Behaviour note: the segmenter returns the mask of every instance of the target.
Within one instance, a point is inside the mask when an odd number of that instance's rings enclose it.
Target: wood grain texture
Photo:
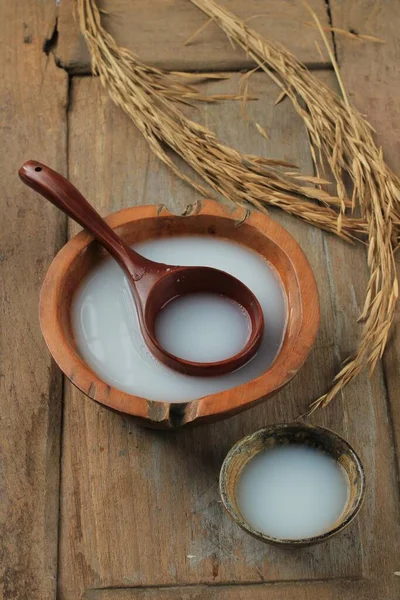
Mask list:
[[[66,168],[66,123],[67,77],[43,51],[44,40],[49,36],[55,21],[55,3],[51,0],[22,0],[18,2],[0,2],[0,45],[0,160],[1,164],[0,223],[0,597],[6,600],[49,600],[55,597],[57,562],[57,549],[60,417],[61,409],[61,376],[52,361],[40,333],[37,308],[40,285],[49,263],[65,239],[65,219],[52,207],[38,199],[18,180],[17,172],[22,162],[32,157],[41,158],[63,172]]]
[[[293,420],[318,395],[325,391],[341,361],[354,349],[359,327],[356,323],[367,279],[365,249],[352,246],[275,211],[270,213],[294,235],[309,258],[319,286],[321,306],[321,330],[308,362],[289,386],[270,401],[228,421],[191,430],[168,433],[152,432],[137,428],[132,422],[97,405],[68,385],[66,389],[63,452],[61,538],[60,543],[60,600],[72,600],[93,588],[180,585],[196,587],[168,590],[88,591],[87,598],[174,598],[256,598],[260,597],[285,598],[338,597],[370,600],[380,597],[395,600],[398,547],[397,482],[383,374],[379,368],[370,382],[364,374],[327,409],[316,414],[313,421],[336,430],[354,446],[365,465],[367,481],[366,501],[360,515],[343,534],[322,545],[298,550],[282,550],[264,544],[243,533],[222,510],[217,485],[219,468],[227,451],[238,439],[268,423]],[[176,178],[150,154],[145,143],[128,119],[113,106],[95,79],[75,78],[73,86],[69,156],[71,178],[104,214],[132,204],[159,201],[179,210],[199,196]],[[312,166],[305,129],[286,100],[274,108],[277,90],[264,76],[254,75],[251,88],[260,99],[248,104],[249,117],[256,119],[270,134],[269,142],[259,135],[252,120],[244,121],[237,103],[204,106],[193,113],[204,123],[208,124],[227,142],[244,151],[277,157],[296,162],[304,172],[311,172]],[[206,91],[230,92],[238,86],[234,76],[230,82],[207,84]],[[285,585],[249,586],[256,583],[285,581]],[[247,584],[235,587],[207,587],[231,583]],[[322,75],[324,80],[333,83],[331,73]]]
[[[186,0],[99,0],[99,7],[104,10],[103,22],[107,30],[116,38],[117,42],[135,52],[143,62],[162,68],[180,70],[235,70],[247,68],[255,64],[238,48],[234,49],[222,31],[212,23],[198,35],[190,45],[184,46],[185,41],[207,22],[207,18],[194,6]],[[316,31],[303,23],[311,18],[303,6],[295,0],[270,0],[266,2],[259,0],[221,0],[221,4],[229,5],[230,10],[242,18],[256,17],[248,22],[265,36],[285,44],[303,61],[312,65],[329,64],[326,51],[323,58],[315,43],[320,38]],[[74,20],[72,9],[74,0],[61,0],[58,22],[59,37],[54,51],[57,62],[74,73],[90,73],[90,61],[87,49]],[[324,0],[309,0],[324,25],[328,25],[328,16]]]
[[[386,2],[382,0],[358,0],[350,3],[338,0],[331,0],[332,17],[335,26],[356,32],[371,34],[384,40],[384,44],[373,44],[360,41],[353,41],[344,36],[337,37],[336,44],[338,55],[341,65],[341,74],[350,98],[355,105],[368,119],[375,129],[377,143],[382,146],[385,158],[389,165],[396,173],[400,173],[400,106],[398,99],[400,88],[400,44],[398,32],[398,25],[400,21],[400,4],[396,2]],[[394,442],[397,452],[398,461],[400,461],[400,407],[399,403],[400,365],[400,311],[398,307],[395,318],[395,323],[388,346],[383,359],[385,382],[387,387]],[[400,277],[400,267],[398,271]]]

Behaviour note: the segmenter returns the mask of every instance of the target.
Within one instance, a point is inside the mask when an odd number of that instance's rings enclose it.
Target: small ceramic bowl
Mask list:
[[[247,211],[242,208],[230,210],[215,201],[205,200],[188,206],[183,216],[172,214],[162,205],[139,206],[120,211],[105,218],[126,243],[132,244],[160,237],[187,235],[215,236],[242,244],[269,262],[281,281],[287,305],[287,324],[282,346],[273,364],[259,377],[239,386],[195,400],[181,403],[160,402],[126,393],[108,384],[82,359],[75,341],[71,321],[71,306],[75,291],[87,275],[104,259],[105,253],[88,232],[82,231],[71,239],[55,257],[45,277],[40,298],[40,322],[42,331],[51,354],[65,375],[83,392],[92,399],[110,408],[133,416],[143,425],[156,428],[175,428],[189,424],[222,419],[246,409],[276,392],[288,383],[305,361],[315,339],[319,323],[319,307],[317,290],[311,267],[295,239],[274,220],[260,213]]]
[[[335,433],[325,428],[297,423],[274,425],[256,432],[240,440],[228,453],[223,463],[220,474],[220,494],[224,505],[229,514],[240,527],[259,540],[277,545],[293,547],[309,545],[322,542],[341,531],[353,520],[360,510],[364,496],[365,480],[364,472],[360,459],[350,445],[345,440]],[[341,466],[347,474],[350,490],[348,501],[342,513],[335,523],[326,531],[313,537],[298,539],[282,539],[273,537],[255,530],[246,520],[241,513],[237,504],[236,493],[238,483],[243,469],[250,460],[261,451],[282,445],[290,444],[305,445],[324,451],[335,459]]]

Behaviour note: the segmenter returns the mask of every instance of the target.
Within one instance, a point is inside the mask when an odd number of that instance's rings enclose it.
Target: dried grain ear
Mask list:
[[[320,228],[333,233],[349,241],[367,234],[373,250],[368,253],[370,277],[363,314],[364,322],[357,352],[336,377],[332,389],[313,404],[312,409],[326,404],[367,365],[373,369],[383,352],[393,319],[397,296],[397,281],[393,253],[400,240],[400,181],[385,164],[382,153],[373,142],[371,126],[349,102],[331,48],[326,41],[326,47],[335,69],[343,97],[339,97],[319,81],[283,46],[267,41],[234,15],[211,0],[190,0],[224,31],[229,39],[244,49],[255,62],[282,90],[303,120],[309,134],[312,155],[319,175],[327,164],[335,179],[336,193],[332,195],[317,187],[302,185],[300,180],[290,173],[283,174],[279,167],[286,166],[285,162],[242,154],[222,144],[212,132],[184,116],[175,103],[207,99],[191,87],[183,74],[166,72],[146,66],[130,52],[118,46],[114,40],[101,26],[100,14],[94,0],[75,0],[81,29],[91,53],[93,71],[99,74],[102,83],[108,90],[112,99],[128,114],[147,140],[154,153],[180,177],[203,194],[208,194],[207,189],[182,173],[165,149],[166,145],[184,159],[210,187],[238,204],[249,204],[264,212],[267,205],[275,206]],[[309,10],[325,42],[326,36],[314,12]],[[353,188],[349,200],[343,180],[349,178]],[[351,210],[360,207],[361,219],[355,218]],[[306,176],[302,183],[312,183]]]
[[[308,3],[304,2],[320,33],[336,73],[342,97],[338,97],[318,80],[282,46],[267,41],[234,15],[211,0],[190,0],[218,24],[225,33],[251,55],[259,66],[279,84],[284,93],[288,96],[307,127],[314,157],[318,167],[323,169],[323,163],[328,163],[336,182],[337,195],[340,199],[339,230],[343,228],[343,219],[349,204],[343,180],[346,175],[352,183],[351,206],[353,210],[358,205],[367,224],[369,245],[368,260],[370,275],[362,317],[364,324],[357,352],[336,376],[331,390],[313,403],[310,410],[327,405],[334,396],[359,373],[362,367],[366,365],[372,370],[383,353],[394,316],[397,297],[398,284],[393,252],[398,248],[400,207],[399,203],[400,181],[385,164],[382,152],[376,145],[372,137],[372,127],[349,102],[336,60],[317,16]]]
[[[210,187],[239,205],[249,204],[255,207],[270,205],[275,206],[316,226],[338,235],[348,241],[366,235],[366,222],[350,215],[344,218],[341,232],[337,227],[337,197],[314,187],[301,185],[296,178],[283,174],[281,167],[295,167],[285,161],[242,154],[221,143],[212,131],[187,118],[178,108],[177,103],[198,100],[215,101],[218,97],[204,97],[192,87],[187,85],[189,74],[163,71],[145,65],[129,51],[118,46],[110,34],[102,28],[99,11],[94,0],[75,0],[77,13],[82,33],[86,40],[91,54],[93,72],[98,74],[102,83],[108,90],[111,97],[130,117],[147,140],[154,153],[178,176],[204,195],[210,196],[210,190],[182,172],[166,149],[170,148],[190,165]],[[194,82],[200,77],[194,74]]]

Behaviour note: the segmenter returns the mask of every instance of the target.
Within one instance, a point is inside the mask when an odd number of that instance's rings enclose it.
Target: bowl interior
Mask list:
[[[74,337],[71,320],[71,306],[75,292],[84,278],[107,255],[87,232],[82,232],[73,238],[59,253],[50,267],[43,285],[40,304],[41,328],[51,353],[62,370],[78,388],[90,397],[112,408],[164,426],[177,426],[194,420],[222,418],[237,412],[272,393],[287,383],[297,371],[304,361],[316,336],[319,322],[319,309],[317,292],[311,268],[295,240],[276,222],[263,215],[252,215],[247,219],[239,221],[237,212],[229,213],[214,201],[204,201],[197,209],[184,216],[172,215],[162,207],[152,206],[130,208],[109,216],[107,220],[126,243],[131,244],[166,236],[193,235],[215,236],[237,242],[256,252],[272,266],[281,280],[287,305],[287,324],[282,346],[272,366],[269,370],[253,381],[229,390],[188,402],[190,408],[152,401],[120,391],[105,383],[81,358]]]
[[[361,506],[364,491],[365,479],[362,465],[356,453],[345,440],[333,432],[325,428],[295,423],[287,425],[276,425],[256,432],[240,440],[230,451],[224,461],[220,475],[220,493],[225,507],[232,517],[242,528],[255,537],[267,542],[284,545],[306,545],[323,541],[344,528],[357,514]],[[251,459],[260,452],[267,449],[290,444],[304,445],[321,450],[329,455],[339,463],[347,475],[349,487],[349,497],[346,505],[342,513],[335,523],[326,531],[316,536],[302,539],[281,539],[273,537],[255,530],[242,515],[238,505],[236,492],[242,471]]]
[[[214,217],[210,226],[210,218],[206,215],[200,215],[193,219],[173,217],[166,222],[162,219],[148,219],[127,223],[115,230],[126,243],[132,244],[165,236],[193,235],[211,235],[241,243],[266,258],[276,271],[282,283],[287,304],[291,308],[288,312],[287,326],[281,351],[276,360],[284,360],[284,356],[292,341],[298,335],[301,324],[303,308],[298,286],[296,271],[289,257],[282,248],[246,223],[239,228],[235,228],[231,220],[223,217]],[[63,300],[60,306],[60,314],[68,343],[78,352],[73,333],[71,319],[71,305],[74,293],[88,273],[108,254],[93,240],[73,258],[62,282],[62,292]]]

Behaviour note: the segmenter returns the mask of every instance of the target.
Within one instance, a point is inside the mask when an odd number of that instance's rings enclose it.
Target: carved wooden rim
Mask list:
[[[314,277],[307,259],[295,240],[284,228],[267,216],[239,208],[232,211],[211,200],[204,200],[188,207],[182,215],[178,216],[171,213],[162,205],[151,205],[128,208],[109,215],[106,220],[111,227],[120,229],[120,235],[124,236],[127,225],[139,220],[156,220],[161,225],[184,219],[188,224],[198,217],[207,216],[230,222],[231,226],[261,235],[281,252],[294,272],[301,312],[297,317],[297,325],[289,340],[289,321],[281,350],[271,367],[256,379],[228,390],[184,403],[170,403],[153,401],[118,390],[101,380],[81,358],[71,338],[64,307],[71,302],[72,294],[66,287],[66,282],[78,258],[87,254],[93,237],[84,230],[72,238],[59,252],[49,267],[41,290],[39,308],[41,329],[48,347],[55,361],[72,383],[92,399],[118,411],[132,415],[145,422],[148,426],[165,428],[181,426],[192,422],[213,421],[224,418],[247,408],[264,399],[287,384],[304,362],[315,339],[319,324],[319,310],[318,295]],[[237,242],[247,245],[245,241],[237,237]]]

